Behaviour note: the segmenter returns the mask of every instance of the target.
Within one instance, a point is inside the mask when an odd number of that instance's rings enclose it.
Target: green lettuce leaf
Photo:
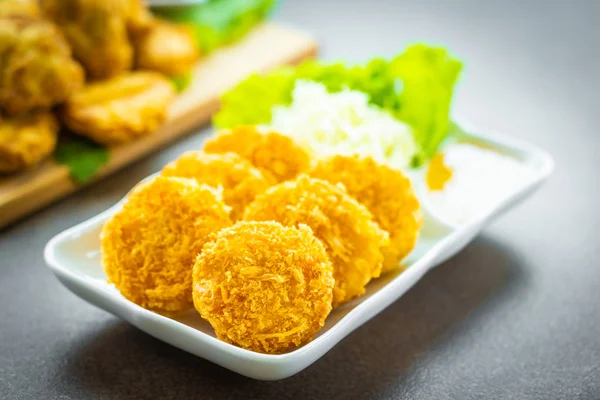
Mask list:
[[[267,123],[271,121],[271,110],[274,105],[281,104],[288,105],[291,101],[291,95],[295,80],[294,70],[290,68],[282,68],[265,75],[253,74],[233,89],[225,93],[221,99],[222,106],[220,110],[213,118],[214,126],[226,128],[241,125],[253,125]]]
[[[221,111],[212,120],[218,128],[226,128],[242,124],[270,123],[272,106],[285,105],[290,104],[292,91],[297,78],[321,82],[331,93],[347,88],[367,93],[371,103],[385,109],[397,118],[409,124],[413,129],[416,141],[420,145],[422,156],[417,159],[415,166],[421,164],[424,158],[432,157],[439,145],[449,133],[450,111],[453,90],[463,64],[449,55],[446,49],[417,44],[410,47],[402,54],[390,60],[376,58],[364,65],[350,66],[343,63],[325,64],[315,60],[307,61],[292,69],[288,67],[276,70],[264,75],[254,74],[234,88],[223,95]]]
[[[188,72],[184,74],[168,77],[171,82],[177,93],[181,93],[187,89],[191,83],[192,79],[192,74]]]
[[[57,162],[68,167],[72,178],[76,183],[81,184],[86,183],[96,176],[100,168],[109,161],[109,151],[108,149],[89,140],[72,134],[63,134],[54,153],[54,157]]]
[[[422,45],[418,45],[410,48],[391,63],[392,73],[402,78],[402,87],[399,98],[399,103],[394,113],[399,119],[404,121],[412,127],[417,141],[426,157],[432,157],[441,143],[449,133],[451,104],[454,86],[462,68],[462,63],[450,57],[444,49],[432,48]]]
[[[164,18],[172,21],[189,25],[193,28],[198,46],[205,53],[209,53],[217,48],[233,42],[237,40],[262,21],[274,10],[278,0],[208,0],[202,3],[179,6],[159,7],[153,9],[153,13]]]

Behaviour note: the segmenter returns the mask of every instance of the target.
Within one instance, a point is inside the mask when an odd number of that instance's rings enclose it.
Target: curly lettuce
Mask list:
[[[201,3],[175,6],[153,8],[153,13],[171,21],[188,25],[193,29],[197,43],[203,53],[209,53],[218,48],[236,41],[269,16],[277,4],[278,0],[207,0]]]
[[[264,75],[254,74],[234,88],[223,95],[221,111],[215,116],[213,122],[217,127],[224,128],[242,124],[262,124],[271,122],[271,111],[275,105],[288,105],[291,100],[291,93],[297,79],[315,81],[321,83],[332,93],[338,92],[345,88],[360,91],[367,94],[371,103],[385,110],[398,119],[409,124],[420,147],[422,156],[428,158],[434,155],[440,143],[445,139],[449,132],[451,102],[455,84],[462,68],[462,63],[450,55],[445,49],[421,44],[417,44],[407,48],[405,52],[390,60],[380,58],[374,59],[364,65],[350,66],[343,63],[335,63],[325,64],[315,60],[307,61],[294,68],[286,67]]]

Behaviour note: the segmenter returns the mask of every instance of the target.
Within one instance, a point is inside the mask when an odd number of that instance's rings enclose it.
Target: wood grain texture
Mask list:
[[[175,100],[170,109],[166,123],[153,134],[137,141],[111,148],[110,162],[102,168],[96,179],[100,178],[120,169],[188,132],[193,128],[208,121],[219,106],[219,98],[222,92],[232,87],[250,73],[258,71],[265,71],[277,66],[296,63],[308,57],[316,55],[318,45],[310,36],[292,29],[272,24],[264,24],[253,31],[242,41],[219,51],[200,61],[193,72],[194,78],[190,87]],[[51,202],[77,190],[81,186],[74,183],[70,178],[68,168],[49,159],[33,170],[15,176],[0,179],[0,228],[5,225]]]

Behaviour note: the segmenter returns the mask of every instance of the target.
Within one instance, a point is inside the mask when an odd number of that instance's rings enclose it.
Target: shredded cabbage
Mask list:
[[[272,119],[269,129],[290,135],[320,155],[342,154],[349,155],[357,154],[372,157],[376,160],[397,169],[407,168],[419,150],[413,137],[411,128],[406,124],[394,118],[388,113],[369,103],[369,97],[363,92],[344,89],[336,93],[329,93],[323,84],[298,79],[292,93],[292,103],[288,106],[275,106],[272,111]]]
[[[365,93],[371,103],[385,110],[398,119],[407,123],[412,127],[413,135],[420,148],[420,157],[415,159],[416,166],[422,163],[424,157],[428,158],[434,155],[439,145],[449,133],[451,101],[454,87],[462,67],[462,63],[451,57],[445,49],[419,44],[407,48],[404,53],[390,60],[377,58],[364,65],[350,66],[343,63],[324,64],[318,61],[307,61],[296,67],[279,69],[265,75],[256,74],[251,76],[222,97],[222,108],[213,121],[217,127],[224,128],[245,124],[265,124],[271,122],[273,106],[290,104],[295,81],[299,79],[321,82],[332,93],[348,89]]]

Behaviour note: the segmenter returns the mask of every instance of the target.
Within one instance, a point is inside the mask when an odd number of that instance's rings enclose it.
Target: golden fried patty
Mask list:
[[[189,73],[199,56],[198,49],[189,28],[173,24],[165,21],[156,20],[146,29],[137,35],[134,41],[135,53],[135,60],[136,68],[160,72],[170,76],[176,76]]]
[[[213,235],[212,240],[205,245],[194,266],[193,279],[193,298],[195,307],[205,319],[209,321],[220,339],[244,348],[263,353],[281,353],[306,343],[323,325],[331,309],[332,293],[334,282],[332,275],[332,266],[322,244],[307,226],[288,227],[272,222],[240,222]]]
[[[109,280],[120,291],[123,296],[145,308],[166,311],[178,311],[192,306],[192,270],[195,259],[210,234],[232,224],[228,216],[228,209],[214,190],[193,180],[176,178],[159,177],[134,189],[127,199],[122,209],[106,222],[101,233],[101,239],[104,268]]]
[[[71,58],[71,52],[68,45],[60,31],[52,23],[38,19],[20,18],[14,18],[0,19],[0,110],[6,115],[17,115],[41,108],[49,108],[63,101],[82,86],[84,77],[83,68]]]
[[[257,197],[245,210],[244,220],[268,221],[273,220],[281,223],[286,226],[308,225],[323,243],[333,263],[335,283],[333,302],[333,306],[346,302],[364,293],[364,287],[372,278],[380,275],[383,259],[381,248],[389,244],[389,235],[376,224],[370,212],[348,194],[342,186],[335,185],[323,180],[301,175],[297,180],[284,182],[273,187]]]
[[[37,1],[33,0],[0,0],[0,18],[15,17],[19,17],[36,18],[40,17],[41,12]]]
[[[12,118],[0,118],[0,173],[12,173],[21,171],[36,164],[52,152],[56,145],[58,133],[58,123],[52,112],[38,112],[38,113]]]
[[[55,22],[63,31],[73,50],[75,56],[84,66],[90,78],[95,79],[104,79],[116,76],[131,69],[133,62],[133,48],[129,38],[132,30],[141,29],[152,19],[148,11],[140,0],[41,0],[41,4],[44,15]]]
[[[200,183],[222,188],[225,203],[232,208],[231,217],[233,221],[240,219],[244,209],[254,198],[274,184],[271,177],[266,177],[246,160],[234,153],[216,154],[208,154],[201,152],[187,152],[174,161],[165,166],[162,172],[162,176],[173,176],[196,179]]]
[[[64,105],[62,112],[64,122],[72,131],[89,138],[99,143],[108,145],[127,142],[153,133],[165,119],[168,111],[168,107],[175,96],[174,88],[168,80],[158,73],[139,71],[107,80],[90,84],[71,96]]]
[[[334,183],[342,183],[350,195],[366,206],[370,210],[379,226],[390,234],[390,244],[382,250],[385,257],[382,272],[386,272],[398,266],[400,261],[409,254],[416,244],[422,221],[422,217],[418,200],[413,190],[410,180],[399,171],[377,163],[371,157],[364,158],[357,156],[333,156],[333,157],[319,161],[309,174],[314,177]]]
[[[290,138],[279,133],[271,132],[264,134],[260,132],[253,126],[240,126],[229,130],[222,131],[215,137],[207,141],[204,146],[204,152],[211,153],[233,152],[249,160],[254,166],[270,173],[280,182],[294,178],[299,174],[307,170],[310,164],[310,157],[306,150],[297,144]]]

